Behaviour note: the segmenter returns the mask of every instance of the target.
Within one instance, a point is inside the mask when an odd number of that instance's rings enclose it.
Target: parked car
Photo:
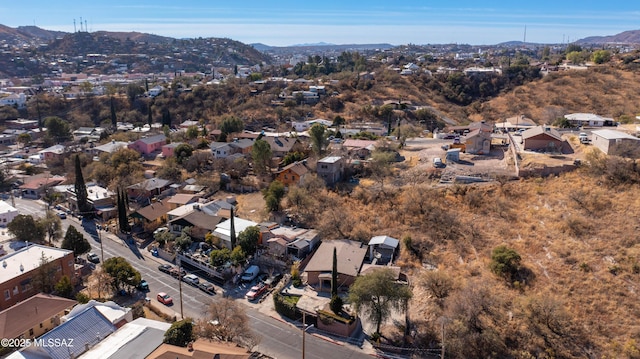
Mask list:
[[[94,263],[96,264],[100,262],[100,258],[97,254],[93,253],[89,253],[88,255],[87,253],[87,260],[92,263]]]
[[[176,278],[182,278],[187,274],[185,270],[180,268],[172,267],[169,274]]]
[[[160,227],[156,229],[153,233],[154,236],[159,233],[162,233],[168,231],[168,228],[166,227]]]
[[[166,305],[171,305],[173,304],[173,300],[172,299],[167,293],[161,292],[157,294],[157,300],[161,303],[165,304]]]
[[[444,168],[445,166],[446,165],[442,162],[441,158],[437,157],[433,159],[433,166],[436,168]]]
[[[66,213],[62,212],[59,212],[58,215],[60,219],[65,219],[67,218]]]
[[[158,269],[162,272],[169,274],[172,272],[170,271],[174,268],[170,265],[166,264],[161,264],[163,265],[158,266]]]
[[[205,292],[206,293],[211,294],[215,294],[215,289],[214,285],[208,282],[202,282],[198,284],[198,288]]]
[[[145,292],[149,290],[149,286],[147,281],[143,279],[138,285],[137,288],[142,291],[146,291]]]
[[[267,286],[263,283],[259,283],[251,288],[250,291],[244,296],[248,299],[247,300],[251,301],[255,300],[259,297],[267,290]]]
[[[250,282],[254,280],[259,274],[260,270],[258,266],[254,265],[249,266],[242,275],[240,279],[241,282]]]
[[[187,274],[182,277],[182,279],[183,281],[194,286],[197,286],[199,283],[199,279],[196,275],[192,274]]]

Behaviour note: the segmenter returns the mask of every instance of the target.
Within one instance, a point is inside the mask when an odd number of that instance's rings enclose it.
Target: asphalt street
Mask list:
[[[101,231],[100,236],[105,259],[117,256],[123,257],[141,273],[143,279],[147,280],[150,290],[147,295],[151,301],[156,301],[155,297],[158,292],[167,292],[173,299],[174,303],[171,308],[179,317],[180,311],[180,299],[179,280],[158,270],[159,263],[167,263],[162,260],[140,252],[147,249],[141,250],[134,245],[129,245],[124,241],[109,233]],[[253,331],[260,338],[256,350],[277,359],[302,358],[302,332],[300,328],[264,313],[254,306],[246,305],[246,312],[249,317]],[[370,358],[371,356],[358,348],[348,344],[339,343],[329,339],[307,333],[305,337],[305,358]],[[217,294],[210,295],[182,281],[182,305],[184,317],[199,318],[205,317],[205,311],[208,303],[212,300],[221,297],[220,287],[216,285]],[[93,225],[88,225],[89,231],[85,230],[77,218],[69,216],[62,220],[64,231],[72,224],[89,240],[92,246],[92,252],[101,255],[100,244],[97,233],[90,229]],[[15,198],[15,204],[21,214],[30,214],[36,217],[42,216],[44,212],[44,202]],[[262,305],[272,305],[269,297]],[[245,304],[245,299],[237,299]]]

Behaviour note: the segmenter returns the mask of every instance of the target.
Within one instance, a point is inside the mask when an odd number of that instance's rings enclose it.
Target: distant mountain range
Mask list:
[[[604,44],[608,43],[627,44],[640,44],[640,30],[630,30],[615,35],[605,36],[595,36],[589,37],[575,41],[580,44]]]
[[[295,50],[306,51],[314,50],[319,51],[334,51],[363,50],[386,49],[390,49],[397,46],[388,43],[368,44],[333,44],[321,42],[322,43],[308,44],[302,44],[287,46],[272,46],[260,43],[255,43],[249,44],[257,50],[263,52],[295,52]]]

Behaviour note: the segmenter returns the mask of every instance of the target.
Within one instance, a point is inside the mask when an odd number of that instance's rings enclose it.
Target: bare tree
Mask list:
[[[205,319],[202,319],[197,322],[196,331],[199,337],[221,340],[222,341],[233,342],[251,349],[259,343],[259,338],[254,335],[251,330],[248,317],[243,306],[230,298],[224,298],[211,302],[208,306]]]

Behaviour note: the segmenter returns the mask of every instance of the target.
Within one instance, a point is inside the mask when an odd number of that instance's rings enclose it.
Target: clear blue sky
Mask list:
[[[0,24],[12,27],[34,24],[42,28],[70,32],[74,32],[73,19],[80,30],[80,19],[88,21],[88,31],[138,31],[179,38],[206,37],[227,37],[247,43],[261,42],[270,45],[282,46],[294,44],[324,42],[339,44],[356,43],[426,44],[445,43],[495,44],[500,42],[523,39],[526,25],[526,42],[558,43],[575,40],[589,36],[612,35],[623,31],[640,29],[640,3],[633,0],[533,1],[483,1],[373,0],[363,1],[341,0],[302,1],[298,0],[264,1],[246,0],[240,1],[190,0],[184,1],[146,0],[142,1],[40,0],[0,1]]]

